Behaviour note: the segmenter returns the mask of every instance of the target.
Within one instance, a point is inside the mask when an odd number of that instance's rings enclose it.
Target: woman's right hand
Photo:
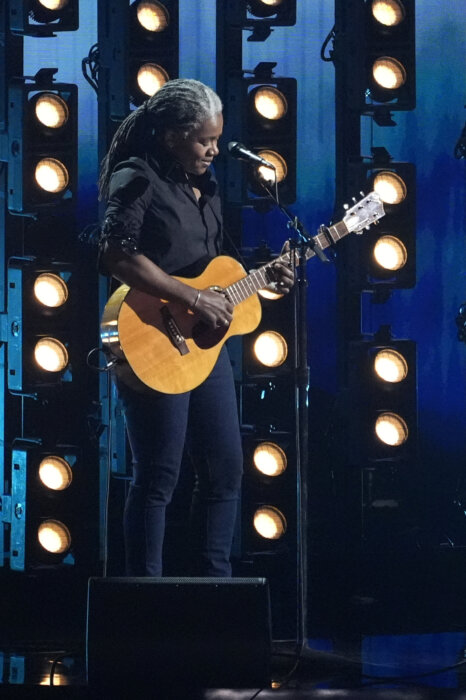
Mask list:
[[[234,306],[228,298],[224,291],[220,288],[207,288],[200,291],[194,310],[207,324],[214,328],[229,326],[233,318],[233,314]]]

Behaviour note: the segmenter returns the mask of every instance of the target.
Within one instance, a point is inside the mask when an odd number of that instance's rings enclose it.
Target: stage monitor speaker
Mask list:
[[[213,688],[256,688],[266,686],[270,680],[271,638],[270,604],[267,580],[262,578],[173,578],[111,577],[107,578],[90,578],[88,586],[86,660],[89,686],[103,689],[136,690],[182,687]]]

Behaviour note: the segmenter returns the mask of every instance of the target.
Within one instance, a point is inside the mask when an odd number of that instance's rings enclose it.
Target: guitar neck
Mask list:
[[[233,304],[237,305],[274,281],[274,276],[272,271],[272,267],[275,262],[282,262],[285,264],[289,264],[291,260],[291,252],[288,251],[271,261],[257,269],[252,271],[248,275],[225,288],[225,291]],[[343,220],[336,224],[328,227],[322,232],[313,237],[314,246],[324,250],[343,238],[350,232]],[[312,246],[306,246],[305,253],[305,259],[308,260],[317,254]]]

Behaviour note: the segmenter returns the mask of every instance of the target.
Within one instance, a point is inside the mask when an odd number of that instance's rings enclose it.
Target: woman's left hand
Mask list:
[[[287,294],[292,288],[295,282],[295,278],[294,271],[289,267],[283,263],[278,262],[274,262],[271,267],[275,278],[273,285],[274,291],[278,292],[282,294]]]

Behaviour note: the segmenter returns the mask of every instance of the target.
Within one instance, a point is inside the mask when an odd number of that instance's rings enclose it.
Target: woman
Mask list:
[[[233,306],[224,293],[208,289],[196,289],[171,276],[194,277],[200,274],[208,262],[221,252],[222,220],[217,185],[210,170],[223,128],[222,105],[218,96],[207,86],[195,80],[180,79],[169,81],[152,97],[124,120],[115,134],[101,170],[100,196],[108,201],[100,242],[101,269],[121,282],[154,296],[183,304],[212,327],[227,325],[232,321]],[[231,575],[230,553],[242,472],[242,451],[233,378],[227,351],[224,347],[209,377],[195,390],[181,394],[140,393],[122,384],[118,387],[125,409],[126,428],[132,453],[133,475],[125,506],[124,525],[127,575],[162,575],[162,553],[165,525],[165,512],[176,487],[185,446],[190,450],[196,473],[195,499],[199,510],[200,542],[197,575],[226,577]],[[284,292],[291,288],[294,274],[281,264],[275,271]]]

